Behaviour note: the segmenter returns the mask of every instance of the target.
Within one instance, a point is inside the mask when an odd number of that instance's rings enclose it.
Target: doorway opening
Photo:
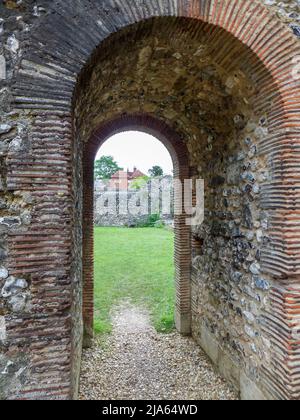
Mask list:
[[[139,217],[149,202],[147,198],[142,200],[143,194],[135,200],[134,195],[125,205],[126,209],[131,208],[131,213],[137,213],[138,219],[126,216],[123,222],[129,226],[140,224],[142,229],[147,229],[148,225],[157,227],[148,243],[143,237],[143,231],[126,230],[122,231],[124,244],[123,249],[123,257],[119,252],[113,238],[117,231],[106,231],[107,243],[101,231],[94,230],[95,217],[94,213],[95,195],[95,188],[99,187],[99,181],[94,178],[99,168],[94,171],[94,163],[98,152],[112,136],[121,133],[128,136],[133,131],[141,136],[141,132],[155,137],[161,144],[156,147],[165,148],[169,160],[166,166],[166,172],[170,172],[173,165],[173,176],[175,180],[182,182],[189,177],[189,166],[186,149],[176,133],[165,124],[155,118],[144,115],[129,116],[117,118],[103,125],[93,134],[84,151],[83,160],[83,277],[84,284],[83,300],[84,347],[90,347],[94,335],[94,331],[103,332],[110,330],[109,309],[114,299],[110,303],[106,294],[101,293],[101,285],[105,284],[104,276],[106,276],[106,283],[111,284],[106,272],[112,273],[116,267],[113,261],[113,254],[124,260],[122,264],[126,265],[126,260],[132,258],[132,267],[136,267],[134,254],[130,249],[135,240],[135,251],[143,249],[143,257],[149,266],[155,267],[154,260],[165,255],[166,277],[160,260],[154,273],[149,272],[146,281],[153,298],[151,304],[153,321],[159,329],[170,329],[173,323],[172,272],[175,264],[175,321],[177,330],[184,334],[190,334],[191,328],[191,308],[190,285],[191,254],[190,227],[186,222],[186,214],[182,207],[182,212],[174,211],[174,219],[170,222],[170,213],[168,222],[161,221],[160,210],[151,210],[151,204],[147,210],[148,214]],[[148,187],[145,176],[146,168],[132,170],[119,170],[115,167],[116,171],[106,183],[108,184],[104,189],[114,189],[119,191],[128,188],[136,188],[138,192],[144,192]],[[102,205],[102,210],[111,217],[110,202],[117,204],[115,199],[117,195],[108,193],[109,197],[100,196],[99,201]],[[142,283],[131,288],[131,297],[138,296],[139,287],[143,289]],[[124,269],[126,275],[121,278],[127,278],[126,287],[130,290],[130,278],[128,265]],[[157,226],[170,223],[176,239],[172,240],[172,231]],[[147,256],[153,247],[157,253],[152,263]],[[167,295],[162,294],[163,280],[169,289]],[[163,252],[158,253],[159,247],[163,242],[165,247]],[[105,274],[103,260],[109,259]],[[171,264],[173,244],[174,244],[174,265]],[[153,164],[151,169],[155,171],[160,165]],[[120,201],[115,209],[120,212]],[[103,224],[109,225],[114,224],[111,220]],[[152,276],[156,275],[156,287]],[[96,254],[99,259],[99,266],[95,258]],[[97,264],[97,275],[93,269]],[[96,280],[96,275],[99,280],[100,289]],[[134,179],[127,179],[134,178],[136,174],[141,175]],[[122,292],[118,289],[117,296]],[[124,198],[121,199],[124,208]],[[106,309],[100,314],[105,305]],[[156,304],[157,308],[152,310]]]
[[[184,172],[177,155],[172,147],[166,148],[166,138],[154,136],[144,132],[144,127],[136,131],[122,131],[116,135],[107,137],[96,155],[94,167],[94,253],[94,327],[95,339],[92,347],[84,350],[82,359],[80,399],[146,400],[175,399],[181,398],[190,399],[236,399],[236,393],[213,370],[212,366],[192,338],[182,336],[190,333],[190,286],[189,271],[191,264],[189,249],[191,245],[187,215],[178,211],[179,194],[186,195],[185,187],[178,193],[176,181],[183,181]],[[204,387],[206,376],[211,383]],[[175,324],[180,334],[176,333]],[[178,364],[179,359],[185,362]]]
[[[151,135],[142,132],[128,131],[112,136],[102,146],[96,156],[94,174],[94,291],[94,330],[96,334],[111,333],[113,312],[121,306],[136,306],[148,312],[153,325],[158,332],[171,332],[174,328],[175,300],[174,267],[174,220],[173,197],[173,163],[169,152],[159,140]],[[133,329],[139,319],[139,315],[128,317]],[[137,309],[136,314],[140,313]]]

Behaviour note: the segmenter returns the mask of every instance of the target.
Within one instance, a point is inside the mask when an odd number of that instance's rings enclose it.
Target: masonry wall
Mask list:
[[[299,167],[299,85],[290,78],[293,57],[299,55],[299,1],[179,1],[171,0],[153,1],[65,1],[2,0],[0,7],[0,399],[64,399],[76,397],[83,329],[82,310],[83,291],[82,269],[90,264],[82,249],[83,193],[94,187],[83,183],[82,155],[93,131],[106,122],[123,115],[147,114],[170,127],[189,151],[190,173],[206,180],[206,215],[204,225],[192,228],[193,259],[192,264],[192,334],[228,379],[241,388],[243,398],[299,399],[299,332],[295,328],[299,313]],[[182,235],[177,247],[187,250],[186,236]],[[201,17],[198,22],[183,17]]]
[[[271,177],[267,162],[259,151],[259,141],[262,135],[268,131],[268,122],[263,116],[259,122],[250,121],[246,124],[239,119],[240,126],[237,131],[236,138],[228,142],[211,138],[202,149],[202,153],[197,152],[199,175],[206,180],[205,220],[201,226],[193,228],[193,240],[200,245],[194,254],[192,279],[193,329],[194,336],[208,353],[224,375],[239,387],[248,386],[241,380],[241,366],[247,376],[257,383],[261,380],[261,366],[269,364],[271,343],[264,329],[264,315],[269,303],[269,291],[272,286],[272,278],[262,272],[261,263],[262,251],[271,246],[268,231],[270,220],[270,214],[261,201],[260,193],[263,186]]]
[[[174,194],[173,177],[167,175],[166,177],[154,179],[142,185],[137,189],[129,189],[125,191],[107,188],[104,186],[100,188],[95,187],[94,194],[94,221],[95,225],[105,227],[140,227],[149,225],[151,216],[157,216],[157,221],[160,227],[164,222],[172,225],[174,217]]]

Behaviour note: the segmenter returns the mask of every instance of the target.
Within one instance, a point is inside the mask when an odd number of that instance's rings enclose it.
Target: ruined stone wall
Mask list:
[[[200,245],[193,259],[193,272],[192,276],[193,286],[192,296],[193,308],[193,333],[205,349],[209,353],[224,375],[239,383],[241,365],[246,371],[248,376],[256,382],[260,380],[261,363],[267,364],[270,358],[270,343],[262,328],[262,318],[268,304],[268,292],[272,284],[270,276],[263,274],[261,268],[261,252],[270,246],[270,240],[268,236],[269,214],[264,208],[260,195],[262,187],[271,177],[270,171],[263,155],[259,153],[259,141],[268,131],[268,122],[263,115],[259,122],[239,120],[240,127],[235,137],[227,141],[210,137],[205,147],[200,148],[198,143],[190,146],[198,164],[199,174],[206,180],[205,209],[205,220],[202,226],[193,228],[193,239]]]
[[[16,87],[16,74],[20,72],[21,64],[35,29],[53,2],[17,1],[1,1],[0,10],[0,80],[0,117],[1,121],[0,138],[0,170],[1,174],[0,191],[1,208],[0,227],[1,231],[0,326],[0,399],[21,398],[35,399],[41,394],[46,398],[68,398],[71,394],[70,362],[71,358],[71,308],[80,297],[75,288],[81,278],[81,269],[77,280],[69,273],[76,268],[69,267],[70,251],[64,249],[64,243],[72,243],[69,226],[71,209],[76,209],[70,192],[71,130],[71,111],[62,111],[60,104],[51,112],[51,105],[40,105],[45,90],[39,93],[40,101],[28,112],[28,102],[19,94],[21,86],[25,85],[36,96],[36,83],[25,76],[20,85]],[[81,313],[75,322],[79,338]],[[44,74],[46,90],[51,82]],[[74,265],[81,265],[80,257]],[[36,68],[37,73],[42,68]]]
[[[202,33],[198,31],[191,39],[188,33],[176,37],[175,22],[160,26],[158,21],[151,27],[144,25],[131,43],[126,34],[104,45],[102,55],[94,61],[89,76],[92,82],[88,90],[83,90],[76,108],[78,125],[85,138],[89,139],[89,130],[102,124],[106,120],[112,120],[119,113],[135,114],[142,110],[148,114],[161,118],[180,134],[189,151],[190,164],[195,177],[205,179],[205,220],[202,226],[193,227],[193,241],[202,245],[194,254],[192,282],[193,321],[192,326],[193,335],[204,348],[226,377],[239,388],[242,371],[255,383],[259,384],[262,364],[266,365],[270,359],[270,343],[261,326],[263,316],[268,304],[268,292],[272,285],[270,277],[261,273],[261,252],[270,246],[268,235],[269,215],[261,198],[261,190],[266,183],[271,181],[271,168],[261,148],[261,142],[268,136],[269,126],[267,115],[263,112],[254,116],[252,103],[256,90],[250,78],[242,71],[225,72],[217,66]],[[126,42],[127,47],[125,55],[123,46]],[[159,38],[152,34],[159,33]],[[172,40],[168,35],[171,31]]]
[[[300,53],[295,39],[299,36],[299,1],[264,0],[239,2],[239,7],[249,8],[235,17],[231,1],[148,1],[94,1],[2,0],[0,6],[0,399],[29,398],[71,398],[76,394],[82,335],[82,192],[87,186],[82,184],[81,153],[93,130],[106,121],[125,112],[149,114],[169,125],[189,148],[192,173],[206,180],[206,217],[204,225],[193,229],[193,334],[226,376],[242,387],[243,397],[260,395],[262,389],[267,398],[299,398],[298,372],[299,340],[290,332],[299,308],[299,264],[296,229],[299,205],[296,186],[299,121],[297,87],[288,78],[291,57]],[[227,28],[225,32],[214,31],[213,27],[175,20],[141,27],[131,35],[129,30],[114,43],[109,43],[89,62],[92,52],[105,39],[123,27],[153,16],[177,16],[199,17]],[[75,122],[72,117],[72,101],[78,76],[89,61],[76,92]],[[253,54],[236,39],[244,37],[243,42],[262,48]],[[251,31],[256,25],[263,27],[255,32],[262,38],[256,40]],[[273,73],[272,77],[260,64],[265,61]],[[259,7],[263,3],[267,6],[263,14]],[[276,73],[276,83],[268,82]],[[296,98],[290,100],[289,88]],[[263,96],[269,101],[268,106],[263,103]],[[252,14],[256,18],[249,24]]]
[[[96,226],[111,227],[138,227],[147,226],[151,215],[158,216],[159,227],[164,221],[172,224],[174,217],[174,186],[173,177],[169,176],[150,180],[137,189],[130,188],[126,191],[122,191],[112,190],[106,187],[99,189],[95,188],[94,195],[94,222]]]

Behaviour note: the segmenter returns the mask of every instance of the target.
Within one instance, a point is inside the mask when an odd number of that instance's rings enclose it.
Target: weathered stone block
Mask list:
[[[10,132],[12,128],[13,127],[9,124],[1,124],[0,127],[0,134],[6,134]]]
[[[265,396],[265,395],[251,379],[243,372],[241,372],[240,381],[241,399],[244,400],[249,401],[253,400],[254,401],[265,400],[270,399]]]
[[[5,80],[6,78],[6,60],[4,56],[2,55],[0,55],[0,80]]]
[[[216,366],[218,364],[219,356],[219,345],[217,341],[203,324],[201,327],[200,340],[200,344],[202,348],[213,362]]]
[[[6,340],[6,326],[5,317],[1,316],[0,317],[0,341],[2,341]]]
[[[5,279],[8,277],[8,273],[9,274],[7,269],[3,267],[0,267],[0,279]]]
[[[233,385],[234,385],[237,390],[239,390],[239,383],[241,367],[228,355],[220,349],[219,352],[218,365],[217,365],[222,376],[227,380]]]
[[[10,216],[6,216],[4,217],[0,217],[0,226],[2,225],[8,228],[16,227],[21,225],[21,221],[19,217]]]
[[[12,312],[15,313],[19,313],[24,312],[26,308],[26,305],[28,298],[27,294],[21,293],[14,296],[11,296],[8,301],[8,304],[11,309]]]
[[[9,277],[6,281],[3,288],[2,289],[1,293],[2,297],[7,298],[19,293],[19,292],[24,290],[28,288],[28,284],[26,280],[22,279],[18,279],[14,277]]]

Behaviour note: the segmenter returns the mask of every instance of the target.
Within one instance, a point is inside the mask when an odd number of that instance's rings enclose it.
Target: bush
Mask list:
[[[160,215],[158,214],[151,214],[153,215],[149,215],[148,219],[145,221],[137,222],[135,227],[139,228],[154,227],[161,227],[156,225],[160,222]]]
[[[154,215],[150,215],[147,222],[149,227],[155,227],[156,223],[160,221],[160,215],[158,214],[152,214]]]

